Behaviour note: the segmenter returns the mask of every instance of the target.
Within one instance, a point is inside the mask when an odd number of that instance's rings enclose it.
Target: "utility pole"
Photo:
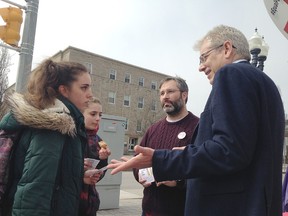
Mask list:
[[[13,27],[10,21],[14,21],[15,13],[16,10],[18,17],[19,11],[17,12],[16,8],[6,8],[0,9],[0,13],[2,9],[1,15],[3,19],[5,18],[7,25],[1,28],[0,29],[0,33],[1,39],[5,42],[9,44],[9,45],[2,44],[0,45],[19,52],[19,60],[17,76],[16,83],[16,92],[22,93],[26,91],[26,86],[29,75],[31,72],[33,56],[36,27],[37,21],[39,0],[25,0],[28,4],[25,6],[20,5],[9,0],[0,0],[2,1],[15,6],[21,9],[21,10],[25,10],[26,15],[25,18],[24,27],[22,37],[22,42],[20,47],[17,45],[20,38],[16,38],[14,43],[10,43],[10,38],[14,38],[18,33],[17,31],[11,33],[10,29]]]

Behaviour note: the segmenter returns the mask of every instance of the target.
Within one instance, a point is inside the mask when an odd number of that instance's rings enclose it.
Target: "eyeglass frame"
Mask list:
[[[179,89],[169,89],[165,91],[161,91],[160,90],[159,95],[162,96],[166,94],[169,95],[173,94],[178,91],[182,92],[184,92]]]
[[[210,50],[207,51],[201,54],[199,58],[200,62],[199,65],[205,63],[207,59],[211,53],[213,51],[223,46],[224,44],[224,43],[220,45],[210,49]],[[236,48],[235,49],[237,48],[233,45],[232,44],[232,48]]]

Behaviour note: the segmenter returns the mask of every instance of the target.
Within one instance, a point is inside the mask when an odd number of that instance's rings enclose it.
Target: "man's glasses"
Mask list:
[[[169,95],[173,94],[178,91],[182,92],[180,91],[182,90],[176,89],[169,89],[165,91],[160,91],[160,96],[164,96],[165,94]]]
[[[200,62],[200,64],[204,63],[204,61],[205,63],[208,57],[211,53],[213,51],[223,46],[223,44],[220,45],[215,47],[201,54],[199,58]]]
[[[205,61],[206,63],[206,61],[208,57],[211,53],[213,51],[223,46],[225,44],[221,44],[221,45],[215,47],[207,51],[202,54],[201,54],[199,58],[200,62],[199,64],[203,64]],[[232,47],[236,49],[236,48],[233,44]]]

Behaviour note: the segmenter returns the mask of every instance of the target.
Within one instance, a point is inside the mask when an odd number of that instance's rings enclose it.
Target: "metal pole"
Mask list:
[[[255,48],[249,52],[252,54],[252,59],[250,60],[252,60],[251,64],[256,67],[257,67],[258,61],[258,55],[261,51],[261,49],[259,48]]]
[[[264,71],[264,61],[265,61],[267,57],[265,56],[259,56],[258,59],[259,65],[258,63],[258,68],[262,71]]]
[[[15,51],[20,52],[20,48],[16,47],[9,46],[5,44],[0,43],[0,46],[5,48],[14,50]]]
[[[25,92],[27,83],[28,77],[31,72],[33,56],[34,45],[36,29],[38,10],[39,0],[26,0],[27,4],[27,6],[24,26],[22,38],[22,43],[20,48],[18,70],[16,84],[16,92],[22,93]]]
[[[26,6],[23,6],[14,2],[7,0],[0,0],[2,1],[15,6],[20,7],[18,8],[26,10]]]

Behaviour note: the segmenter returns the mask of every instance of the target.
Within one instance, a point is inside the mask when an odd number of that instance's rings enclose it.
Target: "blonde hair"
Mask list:
[[[102,105],[100,99],[99,98],[93,97],[90,101],[90,103],[94,103]]]

